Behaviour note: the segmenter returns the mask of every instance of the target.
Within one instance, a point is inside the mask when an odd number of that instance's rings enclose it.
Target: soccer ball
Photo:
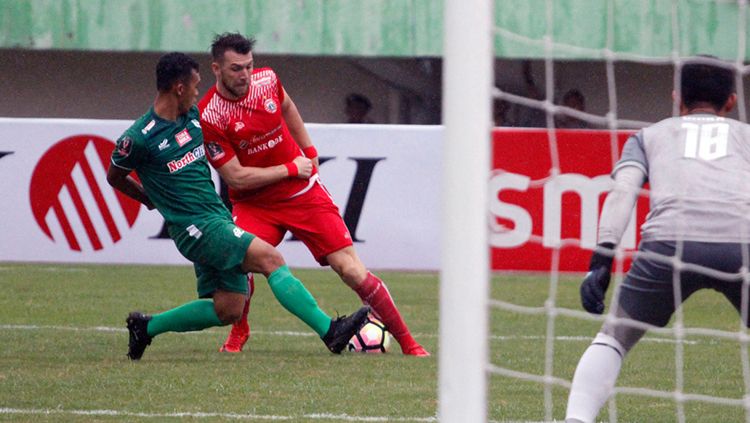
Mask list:
[[[372,315],[368,315],[366,323],[362,327],[350,340],[348,344],[348,350],[353,352],[374,353],[384,353],[390,351],[391,341],[391,336],[383,323]]]

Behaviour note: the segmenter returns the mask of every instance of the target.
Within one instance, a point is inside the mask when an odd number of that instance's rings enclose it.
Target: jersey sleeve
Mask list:
[[[142,143],[137,142],[137,139],[132,136],[129,132],[126,132],[118,138],[115,148],[112,153],[111,158],[113,165],[126,170],[135,170],[143,159],[144,153]]]
[[[612,172],[613,178],[617,172],[624,167],[630,166],[634,166],[638,168],[646,175],[648,175],[648,161],[646,155],[643,139],[644,136],[643,131],[639,131],[639,132],[629,137],[624,146],[621,157],[615,166]]]
[[[213,167],[218,169],[235,156],[235,153],[231,144],[223,132],[214,125],[204,120],[201,122],[201,126],[203,133],[206,155],[209,161]]]

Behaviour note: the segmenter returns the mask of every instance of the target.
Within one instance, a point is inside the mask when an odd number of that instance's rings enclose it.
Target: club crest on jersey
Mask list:
[[[213,160],[217,160],[224,157],[225,153],[222,147],[218,143],[210,142],[206,144],[207,153],[209,157]]]
[[[245,127],[244,123],[240,121],[237,122],[235,122],[234,127],[234,132],[238,132]]]
[[[130,154],[132,147],[133,142],[130,137],[124,136],[117,141],[116,147],[118,154],[122,157],[126,157]]]
[[[273,99],[269,98],[264,101],[264,106],[265,110],[269,113],[275,113],[277,109],[277,105],[275,101]]]
[[[192,138],[186,128],[175,135],[175,138],[180,147],[192,140]]]

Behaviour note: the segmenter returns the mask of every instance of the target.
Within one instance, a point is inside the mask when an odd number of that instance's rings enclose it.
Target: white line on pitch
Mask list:
[[[286,421],[292,420],[297,421],[301,419],[308,420],[334,420],[354,422],[437,422],[436,417],[396,417],[374,416],[353,416],[345,414],[315,413],[285,416],[277,415],[266,415],[231,413],[205,412],[183,412],[161,413],[132,412],[115,410],[76,410],[54,409],[32,409],[0,408],[0,414],[53,415],[109,416],[155,418],[221,418],[257,421],[257,420]]]
[[[122,333],[127,332],[127,328],[117,327],[108,327],[104,326],[84,327],[48,325],[22,325],[0,324],[0,330],[58,330],[88,332],[113,332]],[[278,331],[272,331],[252,330],[252,334],[264,336],[278,336],[307,337],[316,336],[312,332]],[[543,336],[529,336],[511,335],[505,336],[491,335],[489,339],[495,341],[539,340],[547,339]],[[587,336],[556,336],[555,340],[561,341],[584,342],[589,342],[594,338]],[[677,342],[673,339],[653,337],[644,337],[641,342],[665,343],[672,344]],[[222,330],[221,328],[217,328],[202,331],[178,333],[182,335],[214,334]],[[413,333],[416,338],[437,338],[436,334]],[[700,341],[688,340],[683,340],[682,343],[690,345],[696,345],[701,343]]]

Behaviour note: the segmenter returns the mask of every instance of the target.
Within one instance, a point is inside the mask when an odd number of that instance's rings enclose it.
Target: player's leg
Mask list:
[[[254,290],[254,275],[251,273],[247,275],[248,293],[245,299],[243,310],[240,318],[231,325],[231,329],[224,343],[220,348],[219,352],[237,353],[241,352],[243,348],[250,336],[249,312],[251,300]]]
[[[604,323],[600,332],[582,356],[576,368],[571,386],[566,413],[566,422],[593,422],[604,404],[613,391],[623,361],[626,355],[645,333],[644,328],[635,326],[626,322]],[[660,327],[665,326],[675,310],[674,291],[671,265],[658,257],[669,257],[674,255],[674,243],[642,243],[641,250],[644,254],[636,258],[620,289],[614,312],[617,318],[629,319]],[[682,302],[699,287],[687,280],[681,280]]]
[[[428,352],[413,338],[394,301],[385,283],[375,275],[367,270],[359,258],[353,246],[349,246],[327,255],[326,260],[343,281],[354,290],[363,302],[371,307],[374,313],[385,325],[399,343],[404,354],[419,356],[429,356]]]
[[[605,324],[581,357],[575,371],[572,382],[566,410],[566,422],[570,423],[577,422],[589,423],[594,421],[600,410],[613,391],[617,379],[625,356],[629,350],[641,338],[645,331],[631,326],[609,326]],[[619,307],[615,316],[625,318],[630,318]],[[630,341],[626,345],[615,337],[614,333]]]
[[[199,331],[210,327],[226,325],[239,318],[246,293],[221,290],[222,271],[204,266],[194,265],[202,298],[150,316],[139,312],[131,312],[126,321],[130,336],[128,356],[134,360],[140,359],[145,349],[155,336],[168,332],[176,332]],[[204,298],[213,296],[213,300]]]
[[[266,276],[270,287],[274,295],[282,306],[308,325],[317,333],[332,352],[339,353],[346,345],[348,341],[363,324],[369,311],[369,307],[363,307],[352,315],[332,320],[324,311],[320,309],[315,299],[300,281],[294,276],[286,265],[280,253],[271,245],[259,238],[255,238],[248,248],[247,253],[242,265],[244,271],[261,273]]]
[[[744,283],[740,280],[737,281],[728,282],[726,281],[722,282],[726,286],[718,289],[732,304],[739,314],[745,326],[750,328],[750,310],[747,303],[750,302],[750,285]]]
[[[368,305],[398,341],[404,353],[419,356],[430,355],[413,338],[383,281],[368,271],[359,258],[353,247],[351,236],[333,200],[322,185],[316,184],[305,194],[295,198],[283,210],[274,210],[274,219],[290,231],[307,246],[315,259],[322,265],[330,265],[345,283],[356,292],[364,304]]]
[[[140,359],[146,347],[150,344],[153,337],[168,332],[198,331],[211,327],[229,324],[240,317],[245,298],[248,294],[246,280],[239,266],[244,258],[245,252],[254,237],[247,233],[234,232],[235,227],[231,221],[217,220],[199,222],[201,234],[200,238],[183,237],[179,234],[171,234],[181,252],[194,263],[199,299],[151,316],[138,312],[130,313],[126,321],[130,336],[128,357],[135,360]]]
[[[255,208],[253,204],[240,202],[234,204],[232,212],[235,223],[241,228],[250,233],[264,240],[274,246],[278,245],[281,241],[285,232],[266,219],[264,214]],[[249,312],[252,296],[254,292],[254,274],[248,273],[248,295],[245,301],[242,316],[235,322],[231,326],[230,331],[225,341],[220,348],[219,352],[240,353],[250,336]]]
[[[743,282],[741,277],[737,277],[735,281],[719,280],[715,281],[713,288],[723,294],[732,304],[739,314],[745,326],[750,327],[750,285]],[[709,254],[709,258],[720,264],[719,270],[729,273],[738,273],[743,265],[743,257],[750,257],[750,245],[744,244],[731,243],[727,244],[716,245]]]

